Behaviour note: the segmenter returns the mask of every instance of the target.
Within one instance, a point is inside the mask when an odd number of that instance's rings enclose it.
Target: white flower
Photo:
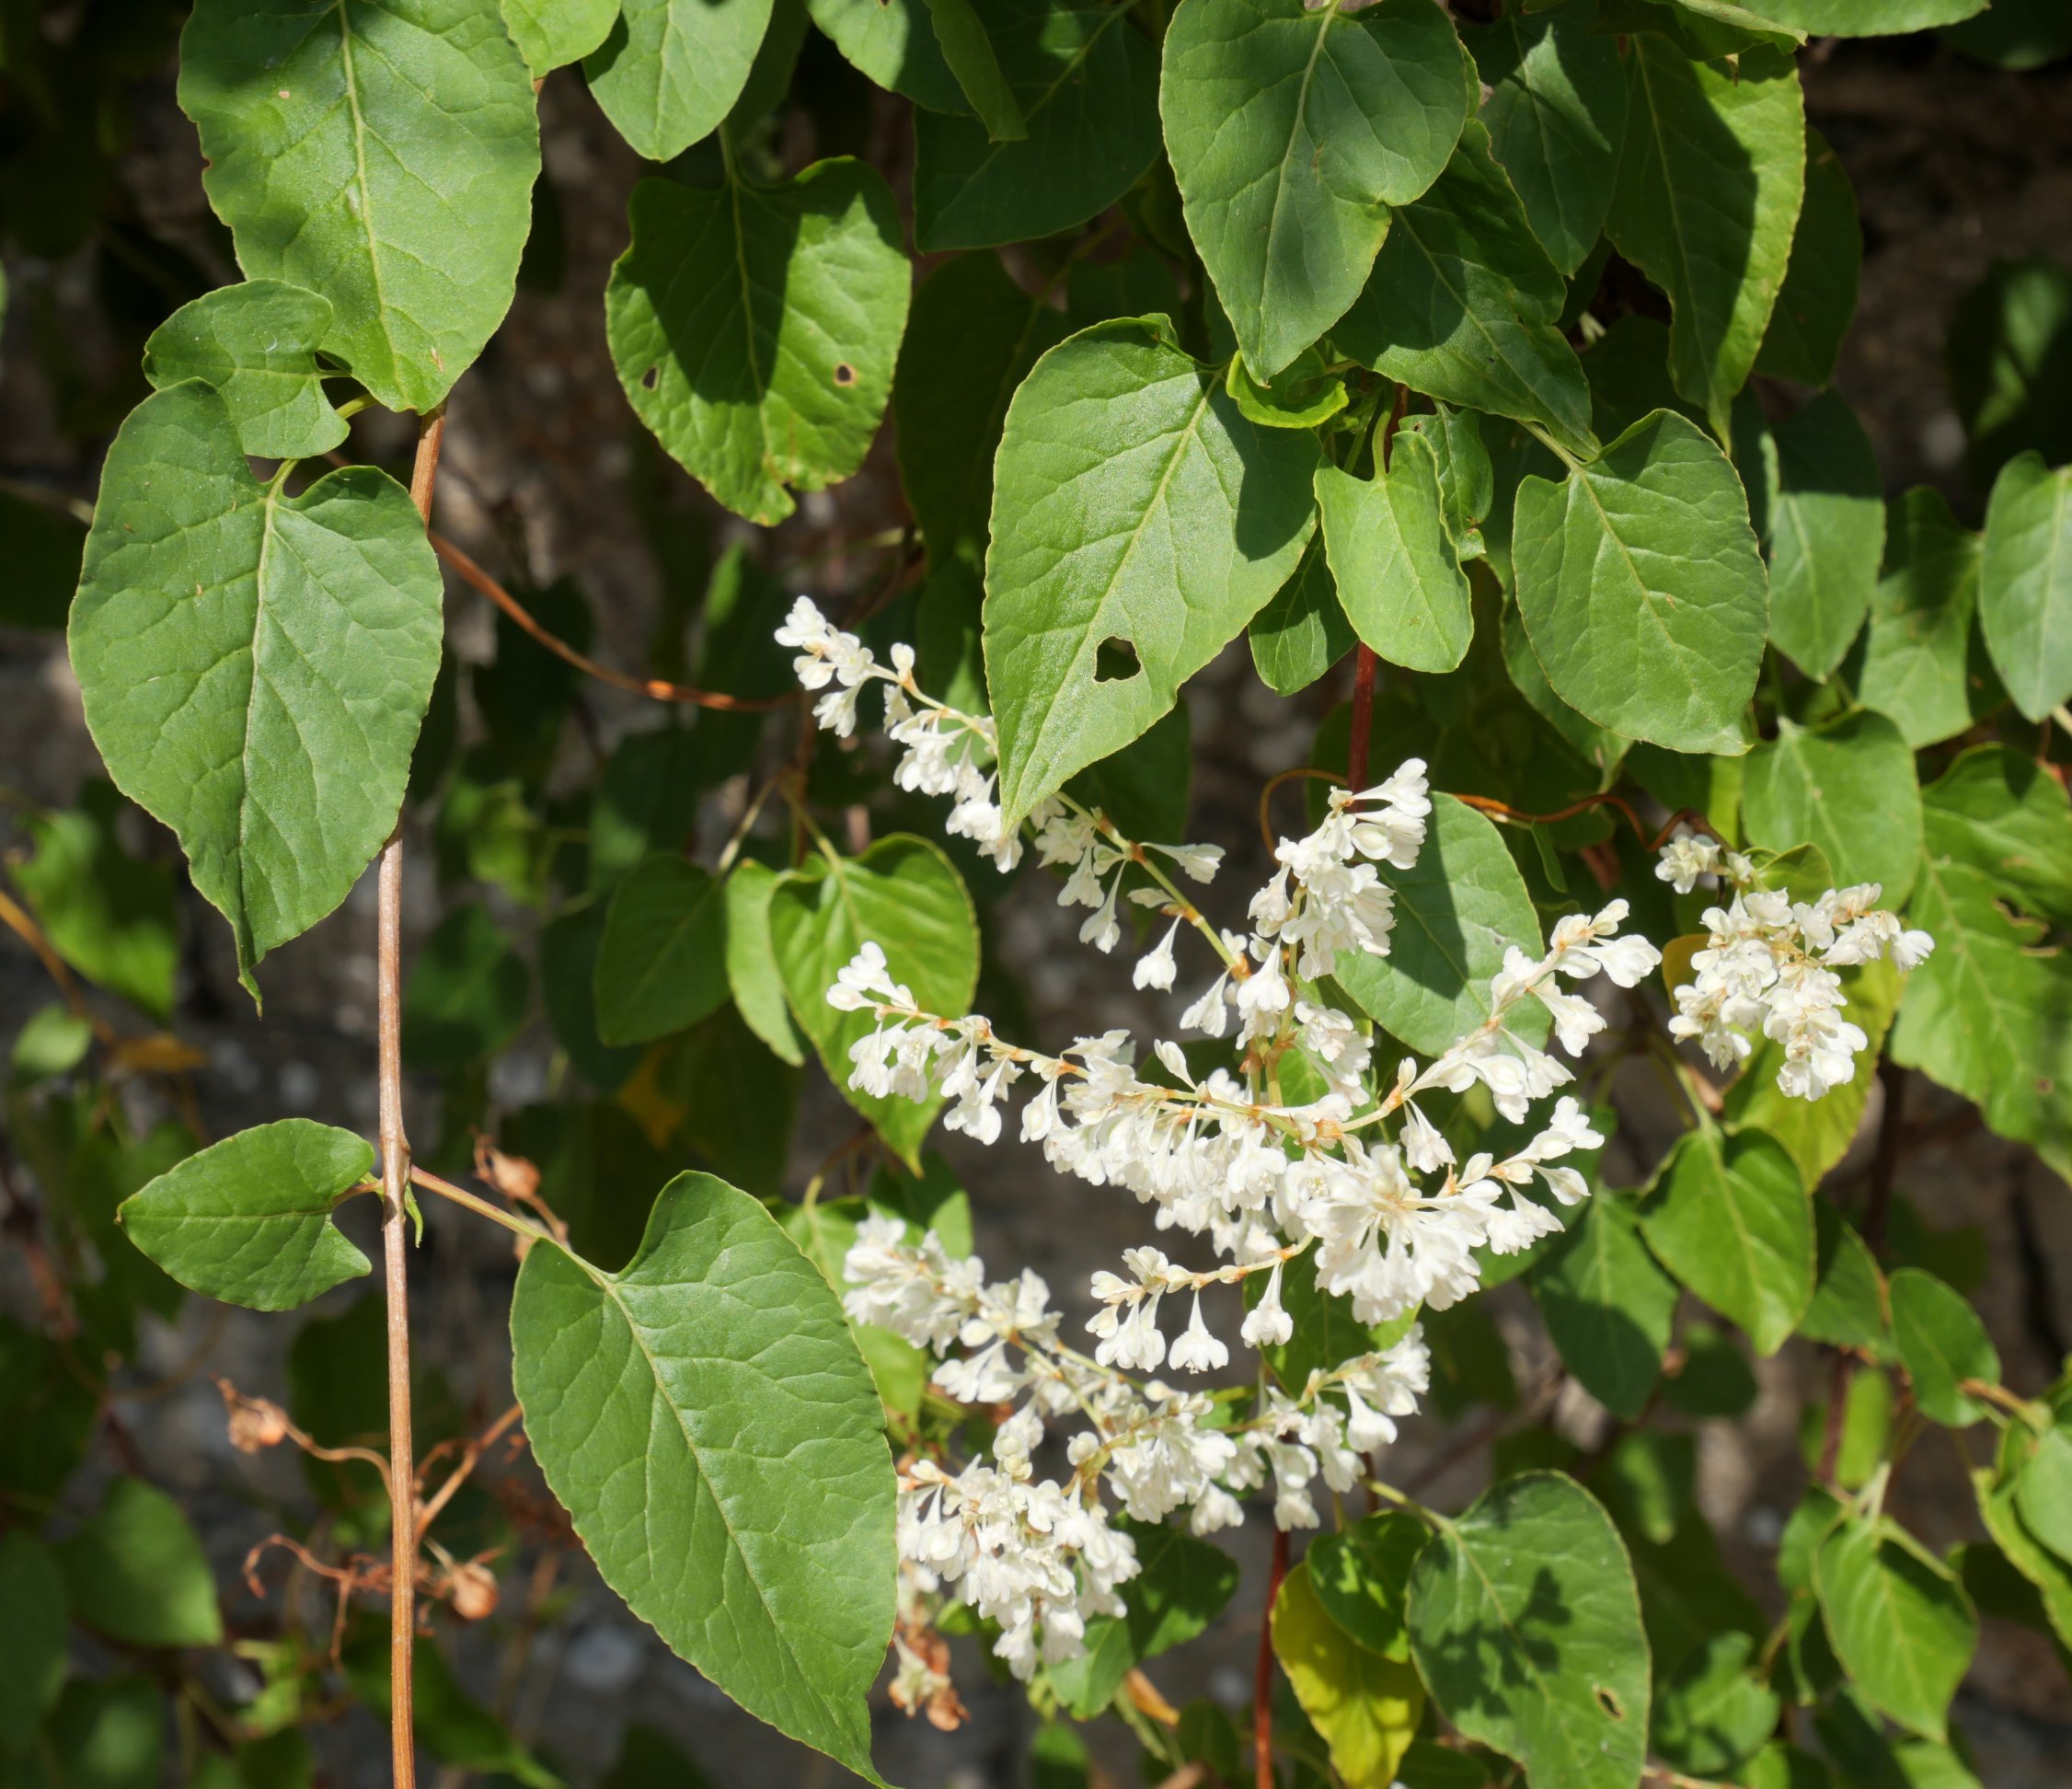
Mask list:
[[[1193,1298],[1190,1322],[1181,1338],[1173,1344],[1169,1352],[1170,1364],[1178,1370],[1198,1372],[1223,1368],[1229,1358],[1227,1346],[1210,1333],[1203,1322],[1199,1291]]]
[[[1157,946],[1139,959],[1133,972],[1133,985],[1140,989],[1148,987],[1163,991],[1170,991],[1177,973],[1173,944],[1181,920],[1175,918]]]
[[[1246,1316],[1240,1327],[1241,1340],[1256,1350],[1266,1346],[1285,1345],[1292,1337],[1294,1327],[1292,1320],[1283,1307],[1282,1295],[1283,1263],[1277,1260],[1269,1274],[1264,1293],[1256,1306]]]
[[[1654,871],[1658,879],[1670,883],[1679,895],[1690,893],[1699,878],[1718,873],[1721,862],[1721,847],[1717,841],[1680,825],[1672,838],[1662,849]]]

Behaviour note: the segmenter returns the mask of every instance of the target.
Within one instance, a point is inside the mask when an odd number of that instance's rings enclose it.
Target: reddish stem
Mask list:
[[[1272,1762],[1272,1615],[1278,1594],[1288,1569],[1289,1541],[1286,1531],[1276,1527],[1273,1537],[1268,1584],[1257,1657],[1253,1732],[1256,1789],[1276,1789]]]

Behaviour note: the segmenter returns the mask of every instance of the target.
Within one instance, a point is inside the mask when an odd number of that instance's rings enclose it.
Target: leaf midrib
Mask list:
[[[347,107],[351,126],[355,166],[355,182],[360,197],[359,218],[365,241],[374,300],[374,318],[394,363],[399,369],[403,362],[386,325],[390,311],[383,283],[381,260],[374,225],[374,212],[365,156],[365,121],[361,103],[352,45],[353,34],[348,11],[349,0],[334,0],[339,22],[341,63]]]

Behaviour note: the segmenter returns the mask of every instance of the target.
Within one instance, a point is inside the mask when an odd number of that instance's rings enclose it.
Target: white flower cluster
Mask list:
[[[1933,939],[1875,906],[1882,891],[1876,883],[1827,891],[1812,904],[1793,902],[1787,893],[1756,887],[1756,871],[1749,859],[1682,828],[1662,851],[1655,873],[1682,894],[1689,893],[1702,877],[1717,877],[1733,888],[1728,905],[1708,908],[1702,917],[1708,941],[1691,959],[1696,979],[1673,990],[1677,1009],[1668,1026],[1674,1037],[1697,1040],[1717,1068],[1738,1068],[1753,1053],[1750,1033],[1760,1033],[1783,1046],[1777,1084],[1787,1096],[1813,1100],[1855,1078],[1857,1056],[1869,1045],[1864,1030],[1841,1016],[1847,1002],[1836,969],[1890,958],[1903,972],[1914,968],[1931,952]]]

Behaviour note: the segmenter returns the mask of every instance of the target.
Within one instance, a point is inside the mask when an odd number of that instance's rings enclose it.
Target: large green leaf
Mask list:
[[[877,1027],[869,1012],[835,1010],[825,998],[838,974],[867,941],[883,948],[892,979],[908,987],[923,1009],[954,1018],[967,1013],[976,983],[979,952],[976,924],[969,894],[947,856],[933,842],[897,834],[877,841],[857,859],[817,855],[781,878],[770,900],[769,921],[777,970],[800,1028],[812,1039],[830,1079],[909,1165],[918,1172],[919,1147],[942,1102],[873,1098],[850,1088],[850,1048]]]
[[[1310,1561],[1305,1560],[1284,1576],[1271,1610],[1272,1646],[1306,1715],[1327,1744],[1335,1774],[1353,1789],[1383,1789],[1393,1782],[1423,1714],[1424,1688],[1408,1659],[1385,1656],[1353,1643],[1332,1620],[1310,1581]]]
[[[1436,399],[1543,425],[1571,452],[1586,457],[1596,451],[1586,381],[1575,354],[1556,326],[1567,294],[1560,274],[1533,233],[1519,197],[1491,154],[1490,134],[1479,121],[1469,121],[1442,176],[1421,199],[1398,210],[1366,286],[1331,334],[1338,351]]]
[[[209,201],[232,231],[241,268],[251,280],[280,280],[322,294],[333,307],[320,347],[342,358],[379,403],[395,410],[431,410],[479,353],[510,306],[541,156],[532,77],[493,0],[299,0],[262,9],[240,0],[200,0],[181,36],[178,98],[200,131]]]
[[[2039,720],[2072,697],[2072,467],[2048,468],[2039,454],[2031,449],[2011,459],[1996,479],[1987,510],[1980,572],[1979,606],[1986,641],[1997,670],[2018,709],[2030,720]]]
[[[648,160],[668,161],[709,133],[725,119],[742,91],[771,17],[772,0],[626,0],[605,40],[585,59],[584,69],[592,93],[626,141]]]
[[[995,455],[1011,396],[1042,354],[1067,334],[1070,326],[1042,292],[1031,294],[1014,283],[993,253],[976,253],[954,259],[933,273],[915,296],[908,333],[902,347],[892,398],[902,480],[934,562],[966,544],[982,553],[990,508]]]
[[[160,1685],[143,1674],[69,1681],[38,1738],[27,1777],[11,1777],[7,1789],[154,1789],[163,1783],[167,1696]]]
[[[1591,33],[1591,7],[1568,5],[1534,17],[1510,7],[1491,25],[1465,25],[1461,30],[1487,91],[1480,109],[1497,158],[1511,179],[1535,234],[1563,274],[1574,274],[1596,243],[1610,202],[1626,123],[1627,89],[1617,45],[1611,39]]]
[[[1371,1514],[1354,1525],[1316,1536],[1305,1556],[1311,1590],[1333,1622],[1357,1645],[1377,1656],[1408,1659],[1407,1596],[1411,1567],[1429,1532],[1421,1518],[1401,1509]]]
[[[114,1641],[143,1647],[212,1646],[224,1637],[213,1579],[200,1541],[178,1505],[166,1494],[134,1477],[111,1479],[93,1517],[54,1549],[75,1619]]]
[[[1744,776],[1743,814],[1752,843],[1781,853],[1806,842],[1820,848],[1839,883],[1878,883],[1885,905],[1898,907],[1913,887],[1922,850],[1921,802],[1912,753],[1894,723],[1881,714],[1861,710],[1811,729],[1782,719],[1776,740],[1758,745],[1748,755]]]
[[[612,899],[598,952],[593,981],[600,1038],[612,1045],[641,1043],[687,1028],[725,1002],[729,993],[727,964],[727,904],[725,885],[701,867],[675,854],[650,857],[623,881]]]
[[[620,14],[620,0],[501,0],[505,24],[535,80],[556,69],[581,60],[602,43]]]
[[[1311,686],[1353,648],[1357,638],[1339,599],[1320,529],[1312,536],[1293,574],[1251,622],[1247,633],[1254,664],[1262,681],[1279,696],[1291,696]]]
[[[1555,1472],[1529,1472],[1501,1482],[1433,1537],[1417,1562],[1410,1587],[1410,1643],[1415,1661],[1436,1702],[1459,1732],[1518,1760],[1534,1780],[1566,1789],[1635,1789],[1646,1750],[1650,1709],[1649,1654],[1632,1569],[1618,1536],[1604,1509],[1574,1482]]]
[[[213,1298],[263,1310],[285,1310],[307,1302],[339,1283],[371,1271],[366,1256],[336,1228],[334,1212],[373,1169],[374,1150],[364,1140],[350,1133],[301,1118],[290,1118],[242,1131],[183,1160],[122,1203],[118,1216],[132,1241],[182,1285]]]
[[[865,1697],[882,1663],[893,1620],[895,1489],[877,1393],[834,1292],[760,1204],[710,1175],[683,1174],[662,1191],[636,1259],[618,1275],[604,1274],[547,1241],[528,1252],[512,1302],[513,1379],[533,1454],[605,1581],[680,1654],[748,1711],[874,1782]]]
[[[2019,1513],[2040,1540],[2062,1560],[2072,1563],[2072,1427],[2062,1414],[2052,1427],[2020,1444],[2032,1447],[2019,1467],[2016,1479],[2016,1501]]]
[[[1685,1286],[1747,1333],[1759,1354],[1773,1355],[1793,1331],[1813,1293],[1815,1251],[1813,1212],[1798,1167],[1781,1144],[1758,1130],[1744,1130],[1730,1139],[1715,1128],[1686,1133],[1670,1157],[1642,1219],[1649,1247]]]
[[[341,444],[349,423],[325,398],[315,352],[332,328],[333,306],[321,294],[275,281],[260,280],[218,289],[177,309],[145,342],[144,372],[155,388],[163,389],[196,378],[222,394],[247,455],[277,459],[318,456]]]
[[[1435,795],[1426,839],[1411,869],[1383,872],[1397,896],[1389,955],[1341,954],[1337,978],[1364,1011],[1392,1035],[1421,1055],[1435,1056],[1491,1016],[1488,982],[1502,967],[1505,950],[1515,945],[1536,958],[1542,949],[1537,917],[1522,876],[1492,822],[1451,796]],[[1514,1015],[1518,1030],[1528,1035],[1545,1021],[1535,1004]]]
[[[615,367],[633,408],[667,450],[724,505],[766,526],[793,513],[792,490],[815,491],[850,476],[861,462],[884,412],[906,317],[910,279],[895,204],[881,176],[859,161],[818,162],[782,185],[762,189],[732,176],[716,191],[656,179],[636,186],[630,205],[631,244],[614,267],[606,294],[606,329]]]
[[[2000,1378],[2000,1359],[1980,1318],[1963,1296],[1928,1272],[1911,1266],[1896,1270],[1888,1283],[1893,1331],[1899,1356],[1911,1381],[1917,1405],[1929,1419],[1951,1427],[1968,1426],[1986,1417],[1989,1406],[1963,1390],[1967,1379],[1997,1386]]]
[[[1529,476],[1518,487],[1513,548],[1519,608],[1535,652],[1558,697],[1602,727],[1677,751],[1735,753],[1742,749],[1742,715],[1754,691],[1767,629],[1767,583],[1740,482],[1718,445],[1682,416],[1658,410],[1634,425],[1560,484]]]
[[[178,948],[177,899],[170,869],[132,858],[122,847],[116,827],[125,805],[112,785],[95,778],[82,785],[75,809],[29,815],[22,828],[36,848],[34,857],[8,864],[13,879],[32,907],[49,942],[64,962],[94,984],[127,999],[163,1022],[170,1015]]]
[[[1021,138],[996,141],[979,119],[927,110],[915,115],[915,242],[924,251],[986,247],[1055,234],[1093,217],[1127,191],[1156,158],[1158,147],[1156,54],[1148,40],[1127,22],[1127,10],[1095,0],[989,0],[984,10],[996,54],[1027,128]]]
[[[1602,1195],[1592,1199],[1531,1273],[1529,1282],[1563,1364],[1581,1385],[1616,1415],[1631,1421],[1640,1414],[1658,1381],[1677,1302],[1677,1287],[1642,1244],[1637,1220],[1626,1203]]]
[[[1816,1282],[1813,1295],[1800,1322],[1800,1333],[1813,1340],[1862,1351],[1874,1359],[1885,1362],[1894,1357],[1885,1311],[1883,1282],[1873,1255],[1855,1228],[1822,1195],[1813,1196],[1816,1234]]]
[[[17,1528],[0,1536],[0,1604],[7,1610],[7,1621],[0,1626],[0,1770],[7,1755],[23,1749],[22,1741],[33,1732],[64,1684],[68,1665],[69,1602],[65,1583],[52,1554],[26,1529]]]
[[[1671,366],[1678,391],[1704,409],[1715,436],[1726,438],[1730,406],[1754,364],[1785,275],[1804,189],[1805,122],[1797,70],[1789,55],[1757,47],[1729,62],[1694,62],[1663,36],[1641,32],[1629,41],[1629,103],[1623,155],[1606,229],[1617,248],[1669,295],[1672,310]]]
[[[966,113],[970,107],[941,50],[927,0],[808,0],[812,21],[835,45],[845,58],[880,87],[903,94],[929,110]]]
[[[1809,124],[1806,133],[1805,190],[1786,271],[1755,365],[1757,372],[1817,387],[1828,384],[1856,307],[1862,259],[1862,239],[1856,199],[1845,167],[1822,134]]]
[[[1653,1750],[1677,1770],[1712,1779],[1726,1778],[1762,1747],[1775,1730],[1781,1706],[1779,1697],[1751,1668],[1759,1667],[1757,1643],[1746,1633],[1733,1632],[1713,1636],[1657,1688],[1651,1737]]]
[[[1964,20],[1985,9],[1986,0],[1761,0],[1757,9],[1765,19],[1808,35],[1859,36],[1897,35]]]
[[[1182,0],[1165,32],[1159,99],[1166,138],[1189,227],[1251,374],[1268,382],[1336,322],[1358,295],[1390,225],[1389,208],[1417,199],[1444,169],[1474,105],[1473,68],[1445,14],[1427,0],[1383,0],[1353,12],[1334,0],[1313,9],[1299,0]]]
[[[2072,927],[2072,806],[2064,785],[2031,758],[2009,744],[1985,744],[1964,752],[1923,794],[1924,814],[1937,849],[1988,875],[2020,906],[2063,927]]]
[[[1837,1524],[1813,1556],[1813,1585],[1836,1656],[1863,1696],[1907,1729],[1940,1741],[1946,1737],[1947,1708],[1976,1645],[1978,1622],[1964,1593],[1950,1572],[1895,1524],[1849,1516]]]
[[[1980,537],[1956,522],[1941,492],[1917,486],[1889,506],[1883,565],[1859,652],[1851,659],[1849,679],[1861,703],[1893,718],[1909,745],[1917,749],[1963,732],[1991,700],[1975,618],[1980,563]]]
[[[1436,459],[1430,444],[1419,435],[1399,435],[1385,468],[1364,480],[1332,466],[1320,467],[1314,477],[1321,525],[1336,592],[1359,637],[1381,657],[1414,671],[1434,673],[1453,670],[1467,653],[1474,625],[1469,592],[1444,520]]]
[[[571,1066],[597,1091],[609,1093],[623,1086],[639,1066],[643,1053],[638,1048],[612,1048],[598,1035],[593,978],[607,911],[602,900],[593,899],[558,916],[540,929],[536,942],[542,1001],[554,1039],[567,1054]]]
[[[1880,471],[1870,439],[1846,401],[1830,391],[1817,397],[1781,425],[1763,430],[1764,458],[1774,459],[1759,529],[1769,549],[1770,636],[1773,643],[1810,676],[1823,679],[1841,662],[1871,604],[1883,548],[1885,514]],[[1754,480],[1757,469],[1744,466],[1744,476]]]
[[[988,686],[1000,734],[1002,802],[1010,826],[1072,776],[1135,739],[1173,706],[1180,684],[1237,634],[1293,572],[1315,522],[1311,480],[1319,455],[1313,434],[1251,424],[1226,394],[1220,369],[1203,368],[1174,343],[1168,321],[1158,317],[1094,326],[1049,351],[1013,396],[998,453],[986,576],[984,645]],[[1127,643],[1138,664],[1128,676],[1100,675],[1099,649],[1112,639]]]
[[[192,382],[147,398],[125,421],[109,450],[69,631],[89,729],[117,786],[178,834],[199,891],[230,919],[246,987],[259,958],[337,907],[393,828],[442,649],[442,581],[420,519],[403,487],[372,467],[333,470],[295,496],[252,479],[222,397]]]

